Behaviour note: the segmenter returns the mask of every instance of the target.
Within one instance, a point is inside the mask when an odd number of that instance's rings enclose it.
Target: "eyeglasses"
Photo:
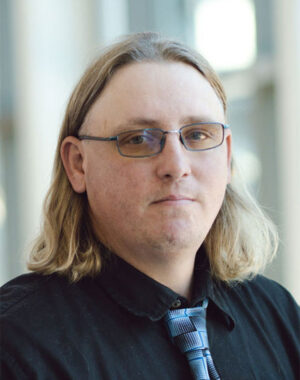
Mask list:
[[[215,148],[221,145],[224,140],[224,130],[229,128],[229,126],[225,124],[214,122],[202,122],[200,123],[195,123],[183,126],[178,130],[165,131],[158,128],[150,128],[125,131],[115,136],[105,137],[101,137],[82,135],[77,137],[81,140],[110,141],[116,141],[117,147],[120,155],[127,157],[140,158],[154,156],[162,152],[165,144],[167,134],[174,133],[178,133],[181,142],[188,151],[203,151]]]

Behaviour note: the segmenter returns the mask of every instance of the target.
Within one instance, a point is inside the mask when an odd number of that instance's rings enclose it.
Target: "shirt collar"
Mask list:
[[[167,287],[151,278],[134,267],[116,255],[111,253],[108,260],[106,261],[103,269],[97,280],[113,300],[133,314],[137,316],[142,316],[147,317],[153,321],[158,321],[179,301],[182,307],[194,307],[198,305],[207,297],[214,303],[215,311],[221,313],[221,317],[225,322],[229,328],[233,328],[234,322],[230,312],[222,300],[215,291],[215,284],[211,276],[210,271],[209,264],[205,250],[202,246],[197,253],[194,273],[192,299],[190,305],[186,299]]]

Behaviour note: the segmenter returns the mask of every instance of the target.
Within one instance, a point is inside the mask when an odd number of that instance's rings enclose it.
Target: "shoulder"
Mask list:
[[[90,278],[84,278],[77,282],[71,283],[67,277],[58,274],[46,275],[35,273],[28,273],[17,277],[8,282],[0,288],[0,315],[1,323],[6,323],[11,325],[12,323],[21,324],[25,327],[24,322],[26,322],[28,327],[35,323],[39,324],[51,322],[55,319],[65,319],[65,315],[74,314],[83,309],[86,304],[92,302],[98,294],[103,299],[103,292],[98,283]]]
[[[289,291],[285,287],[281,285],[277,282],[266,277],[261,275],[256,275],[252,280],[245,280],[236,290],[246,294],[251,295],[257,299],[266,301],[268,300],[276,303],[277,306],[281,305],[292,304],[296,304],[295,300]]]
[[[28,273],[17,277],[11,280],[5,284],[0,288],[0,297],[1,301],[0,306],[0,316],[10,311],[11,308],[17,307],[28,299],[32,297],[37,291],[41,292],[42,287],[43,283],[49,279],[49,277],[36,274],[32,273]]]
[[[85,316],[85,310],[96,309],[96,312],[101,312],[110,301],[98,278],[85,277],[76,282],[72,282],[65,276],[57,274],[45,275],[34,273],[29,273],[17,277],[10,281],[0,288],[0,324],[7,326],[6,334],[9,332],[15,331],[17,326],[21,326],[22,330],[43,331],[46,325],[50,329],[56,330],[57,324],[65,323],[71,326],[74,321]]]
[[[289,300],[293,299],[293,298],[289,291],[285,287],[281,285],[277,282],[262,275],[256,275],[254,278],[245,280],[241,282],[236,282],[230,285],[229,287],[232,291],[237,293],[242,294],[252,295],[253,297],[264,298],[271,298],[275,297],[277,299],[285,300]]]
[[[77,347],[88,336],[94,335],[90,330],[86,333],[82,326],[90,326],[94,318],[89,318],[90,313],[95,313],[93,307],[100,304],[97,297],[103,298],[101,291],[96,282],[89,279],[83,279],[75,283],[70,283],[66,277],[54,274],[48,276],[33,273],[29,273],[18,277],[10,281],[1,288],[0,293],[1,300],[0,315],[1,334],[0,345],[0,365],[3,369],[5,378],[19,379],[28,378],[63,378],[60,367],[71,373],[74,366],[81,364],[84,359]],[[61,358],[69,359],[67,364],[61,364]],[[99,312],[95,317],[98,321]]]
[[[41,302],[46,299],[49,292],[54,291],[59,288],[63,288],[67,286],[67,279],[60,278],[55,275],[47,276],[34,273],[28,273],[17,277],[8,282],[0,288],[0,297],[1,301],[0,306],[0,315],[2,316],[13,313],[16,311],[22,311],[28,307]]]
[[[272,315],[272,318],[288,321],[291,324],[299,323],[300,319],[300,310],[298,305],[290,292],[277,282],[261,275],[257,275],[253,279],[242,282],[229,287],[221,293],[226,294],[229,303],[232,304],[240,309],[248,310],[250,312],[260,314],[266,318]]]

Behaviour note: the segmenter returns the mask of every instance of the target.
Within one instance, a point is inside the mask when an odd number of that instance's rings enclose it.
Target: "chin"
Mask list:
[[[204,239],[202,239],[203,234],[200,231],[194,232],[190,229],[185,230],[181,229],[177,230],[176,228],[171,230],[165,231],[161,230],[159,234],[155,237],[156,238],[152,237],[150,245],[155,249],[165,251],[170,251],[191,250],[196,252],[202,243]]]

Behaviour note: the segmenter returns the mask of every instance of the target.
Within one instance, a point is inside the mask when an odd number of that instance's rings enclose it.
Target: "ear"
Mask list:
[[[61,158],[67,175],[72,187],[74,191],[78,193],[82,193],[86,191],[85,177],[84,164],[84,152],[83,152],[80,140],[72,136],[67,136],[63,141],[61,145],[60,152]]]
[[[226,131],[225,140],[226,145],[227,149],[227,183],[228,185],[231,181],[231,177],[232,171],[231,167],[232,155],[232,135],[230,130],[228,131]]]

